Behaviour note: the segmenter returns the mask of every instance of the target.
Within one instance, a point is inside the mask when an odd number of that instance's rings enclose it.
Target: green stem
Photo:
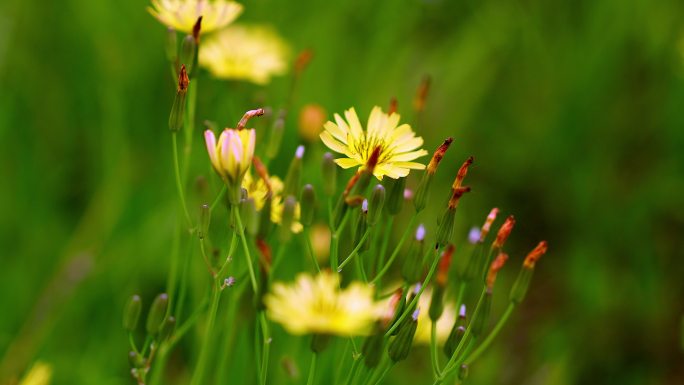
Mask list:
[[[213,283],[211,304],[208,317],[208,321],[199,357],[197,366],[192,376],[191,385],[199,385],[204,383],[204,375],[209,356],[210,348],[213,341],[212,334],[220,297],[220,289],[218,280],[215,280]]]
[[[128,334],[129,338],[129,342],[132,349],[135,353],[139,354],[139,352],[135,343],[133,333],[129,332]]]
[[[261,365],[261,373],[260,377],[261,381],[261,385],[265,385],[268,371],[268,367],[270,347],[270,334],[267,321],[262,310],[259,315],[259,316],[263,338],[263,347]]]
[[[177,190],[181,204],[184,215],[189,229],[192,229],[192,221],[188,211],[185,199],[185,195],[182,181],[181,176],[179,160],[178,153],[177,136],[177,132],[172,132],[172,145],[175,177]]]
[[[214,212],[213,211],[219,203],[225,194],[227,188],[225,184],[222,184],[222,186],[219,192],[214,200],[210,206],[210,212]]]
[[[320,272],[320,267],[313,249],[310,232],[309,228],[305,228],[302,235],[305,239],[305,243],[311,258],[314,266],[316,270],[316,272]]]
[[[399,242],[395,248],[389,259],[383,268],[379,271],[375,277],[371,282],[371,284],[377,284],[384,274],[388,271],[398,254],[406,238],[410,232],[413,227],[414,223],[417,218],[417,213],[414,213]]]
[[[249,249],[244,232],[244,230],[240,216],[239,212],[240,211],[234,208],[233,211],[236,222],[238,229],[237,229],[247,260],[250,277],[251,282],[253,291],[256,293],[258,292],[258,287],[254,270],[254,268],[251,256]]]
[[[341,233],[345,226],[348,220],[350,210],[347,210],[338,228],[333,230],[331,242],[330,263],[331,269],[332,267],[333,271],[338,271],[339,251],[339,240]]]
[[[358,368],[358,365],[362,358],[358,358],[353,360],[355,361],[352,363],[352,367],[350,370],[346,380],[345,381],[345,385],[350,385],[352,380],[355,376]]]
[[[314,383],[315,371],[316,368],[317,354],[313,352],[311,362],[309,369],[309,372],[307,380],[307,385],[311,385]]]
[[[185,140],[184,151],[184,161],[185,161],[182,172],[183,181],[186,181],[190,163],[189,160],[191,155],[193,139],[194,139],[195,118],[198,82],[196,77],[194,77],[188,88],[187,101],[187,114],[185,114],[186,121],[184,127]]]
[[[433,372],[435,376],[439,376],[441,374],[439,362],[437,341],[436,334],[436,321],[431,321],[431,360],[432,364]]]
[[[380,384],[389,371],[391,370],[395,363],[394,362],[390,362],[390,364],[386,366],[386,367],[374,383],[374,385],[376,385]]]
[[[506,310],[493,329],[487,337],[471,355],[465,360],[465,364],[469,365],[479,357],[483,353],[500,331],[505,324],[515,308],[515,303],[511,302],[508,306]]]
[[[378,256],[377,265],[376,263],[375,272],[380,271],[385,261],[385,257],[389,243],[389,240],[395,216],[391,215],[386,225],[385,231],[383,235],[381,247]]]
[[[339,266],[337,270],[337,272],[341,272],[345,265],[346,266],[353,258],[353,257],[357,255],[359,250],[363,245],[365,241],[370,233],[370,228],[368,228],[364,233],[358,244],[356,246],[347,257]]]

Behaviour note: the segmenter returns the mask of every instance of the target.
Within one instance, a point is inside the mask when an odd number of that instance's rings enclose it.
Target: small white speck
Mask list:
[[[459,311],[459,317],[465,318],[466,316],[466,305],[464,304],[462,304]]]
[[[299,145],[296,150],[295,155],[297,158],[301,159],[303,156],[305,151],[305,147],[303,145]]]

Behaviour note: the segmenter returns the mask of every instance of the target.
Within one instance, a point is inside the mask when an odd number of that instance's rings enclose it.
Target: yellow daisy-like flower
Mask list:
[[[253,197],[257,211],[261,211],[265,203],[268,192],[268,188],[262,178],[254,178],[250,173],[246,173],[242,182],[242,186],[247,192],[248,197]],[[282,219],[282,215],[284,208],[284,203],[282,195],[284,185],[280,178],[276,176],[270,176],[269,180],[273,194],[271,204],[271,209],[270,218],[273,223],[279,224]],[[294,223],[292,223],[291,230],[294,234],[303,231],[303,225],[299,222],[300,214],[300,206],[298,202],[295,208]]]
[[[199,17],[202,16],[201,33],[208,33],[222,28],[234,21],[243,12],[243,6],[237,2],[224,0],[152,0],[152,7],[148,7],[148,11],[157,19],[162,23],[171,28],[186,33],[191,33],[194,25]]]
[[[18,385],[46,385],[50,384],[52,375],[52,366],[43,362],[37,361],[31,368]]]
[[[226,128],[221,134],[217,142],[213,130],[205,130],[205,140],[207,149],[212,165],[217,173],[227,182],[239,184],[250,167],[254,153],[255,147],[255,129],[249,129],[238,130]]]
[[[367,284],[356,282],[352,283],[345,289],[339,289],[339,276],[328,271],[324,271],[315,276],[304,273],[299,275],[294,284],[290,285],[279,283],[274,284],[271,292],[266,295],[264,299],[269,317],[282,325],[289,332],[293,334],[327,334],[347,336],[360,335],[368,335],[372,330],[374,323],[381,314],[383,304],[374,300],[372,287]]]
[[[327,147],[336,152],[346,155],[346,158],[339,158],[334,161],[344,169],[357,166],[364,167],[367,163],[375,148],[380,147],[379,161],[374,170],[374,174],[379,180],[386,176],[395,179],[407,176],[411,169],[424,169],[425,165],[412,161],[427,154],[427,150],[419,149],[423,144],[423,138],[416,137],[409,124],[399,124],[400,115],[396,113],[388,114],[384,113],[380,107],[376,106],[372,110],[369,117],[365,132],[353,107],[344,112],[346,121],[338,114],[334,115],[335,122],[329,121],[324,125],[325,131],[320,134],[320,138]]]
[[[217,78],[246,80],[258,84],[265,84],[269,82],[272,76],[286,73],[288,65],[289,48],[285,41],[270,28],[262,26],[233,25],[213,35],[203,41],[202,47],[199,52],[199,64],[208,69],[211,74]]]

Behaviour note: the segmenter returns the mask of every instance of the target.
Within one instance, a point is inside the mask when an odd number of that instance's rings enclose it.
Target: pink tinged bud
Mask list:
[[[417,321],[420,313],[420,308],[416,308],[416,310],[414,311],[412,315],[412,319],[415,321]]]
[[[205,141],[207,149],[212,165],[217,172],[219,172],[220,168],[217,155],[217,148],[216,139],[215,135],[213,131],[208,129],[204,133]]]
[[[424,240],[426,233],[426,232],[425,228],[423,224],[420,224],[417,229],[416,231],[415,238],[417,241],[421,242]]]
[[[461,318],[465,318],[466,316],[466,305],[464,304],[462,304],[459,310],[459,317]]]
[[[295,153],[295,157],[302,159],[305,151],[305,147],[303,145],[299,145],[301,146],[298,146]]]
[[[495,220],[498,214],[498,208],[494,207],[490,212],[487,217],[485,222],[481,229],[479,243],[483,243],[489,232],[493,223]]]
[[[472,227],[469,232],[468,237],[468,239],[469,243],[474,244],[478,243],[480,241],[481,233],[480,229],[476,227]]]

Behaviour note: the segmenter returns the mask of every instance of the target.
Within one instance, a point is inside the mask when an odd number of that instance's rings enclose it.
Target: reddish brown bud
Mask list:
[[[257,108],[259,109],[250,110],[246,112],[238,123],[236,128],[237,130],[241,130],[245,128],[247,124],[248,121],[252,118],[256,116],[260,116],[264,115],[265,112],[263,108]]]
[[[398,102],[396,98],[397,97],[392,97],[390,100],[388,111],[388,115],[391,115],[397,112],[398,106]]]
[[[455,248],[453,244],[449,244],[444,252],[443,251],[442,257],[439,263],[438,270],[436,278],[436,283],[441,286],[445,286],[447,281],[448,273],[452,258]]]
[[[491,226],[495,220],[498,213],[498,208],[493,208],[488,215],[484,224],[481,229],[479,241],[480,243],[484,242],[484,241],[490,230]]]
[[[462,183],[468,171],[469,166],[473,164],[474,158],[471,156],[466,159],[466,160],[462,165],[458,172],[457,176],[452,186],[453,189],[456,189],[461,186]]]
[[[295,65],[294,66],[296,75],[300,75],[307,66],[313,57],[313,51],[309,49],[305,49],[298,55],[295,61]]]
[[[515,219],[513,215],[510,215],[506,220],[499,230],[495,241],[494,242],[493,246],[497,248],[502,248],[510,234],[515,224]]]
[[[543,255],[547,252],[547,241],[541,241],[526,257],[523,265],[525,268],[532,269],[534,268],[535,264],[541,257]]]
[[[186,70],[186,66],[185,65],[181,65],[181,69],[179,73],[178,84],[177,92],[182,94],[186,94],[189,84],[189,78]]]
[[[427,167],[427,172],[430,174],[434,174],[439,164],[449,147],[453,141],[453,137],[447,137],[444,141],[435,151],[430,162]]]
[[[263,163],[258,156],[254,156],[252,162],[254,166],[255,171],[264,182],[270,194],[272,192],[272,188],[269,177],[267,168]]]
[[[431,82],[431,79],[429,75],[423,76],[423,78],[418,88],[416,95],[414,99],[414,109],[417,111],[423,111],[429,91]]]
[[[256,245],[261,255],[262,264],[264,268],[264,270],[268,272],[270,268],[272,259],[271,249],[264,239],[256,238]]]
[[[502,269],[508,259],[508,255],[502,252],[497,255],[497,256],[491,265],[486,278],[486,284],[487,288],[491,290],[495,282],[498,271]]]
[[[450,199],[448,204],[448,208],[452,210],[456,208],[458,205],[459,201],[463,194],[471,191],[471,189],[468,185],[464,187],[458,187],[454,189],[452,189],[452,195]]]
[[[197,45],[199,45],[201,28],[202,16],[199,16],[196,22],[193,27],[192,31],[192,35]]]

